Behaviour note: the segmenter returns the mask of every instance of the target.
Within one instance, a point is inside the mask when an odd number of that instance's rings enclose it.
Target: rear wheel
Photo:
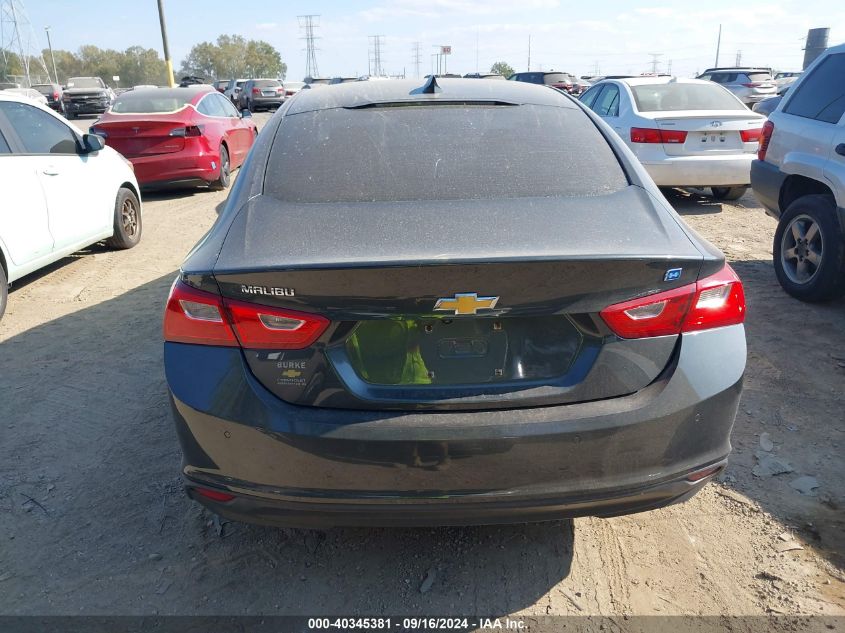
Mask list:
[[[256,112],[256,108],[253,102],[252,101],[248,101],[247,105],[250,112]]]
[[[210,184],[210,187],[215,190],[222,190],[229,187],[231,180],[231,170],[229,154],[225,146],[221,146],[220,151],[220,174],[218,179]]]
[[[8,282],[6,277],[5,272],[2,266],[0,266],[0,319],[4,314],[8,296]]]
[[[741,186],[739,187],[711,187],[711,191],[714,198],[718,200],[726,200],[730,201],[737,200],[745,194],[748,188],[747,186]]]
[[[780,219],[773,243],[773,262],[778,280],[787,293],[800,300],[810,302],[829,300],[845,294],[845,237],[835,215],[835,204],[832,197],[827,195],[806,195],[792,202]]]
[[[140,240],[142,228],[142,220],[140,203],[135,193],[130,189],[122,187],[118,192],[115,204],[114,219],[114,234],[107,242],[110,247],[118,249],[126,249],[134,247]]]

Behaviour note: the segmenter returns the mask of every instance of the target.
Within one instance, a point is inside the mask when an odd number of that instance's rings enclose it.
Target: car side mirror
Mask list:
[[[84,134],[82,138],[84,153],[93,153],[104,149],[105,143],[103,138],[95,134]]]
[[[241,110],[241,118],[251,118],[252,114],[250,110],[245,108]]]

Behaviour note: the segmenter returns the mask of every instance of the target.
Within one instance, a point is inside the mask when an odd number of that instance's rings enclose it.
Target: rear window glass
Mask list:
[[[83,77],[69,78],[67,85],[68,88],[91,89],[101,89],[105,87],[103,83],[99,78]]]
[[[186,106],[195,97],[196,93],[180,92],[173,90],[150,89],[124,93],[117,98],[112,106],[111,111],[115,113],[163,113],[176,111]]]
[[[55,90],[53,86],[48,84],[46,85],[42,84],[38,84],[31,87],[36,90],[40,93],[46,95],[51,95]]]
[[[699,84],[669,83],[631,86],[637,110],[641,112],[697,110],[746,110],[745,106],[729,93],[719,86],[705,83]]]
[[[267,87],[277,87],[282,86],[280,82],[276,80],[256,80],[253,85],[260,88]]]
[[[772,81],[772,75],[767,72],[752,72],[747,74],[748,79],[749,78],[751,82],[768,82]]]
[[[544,83],[548,85],[560,83],[564,83],[573,79],[571,75],[564,73],[548,73],[544,75]]]
[[[827,57],[813,70],[810,76],[803,80],[784,108],[784,112],[798,116],[814,119],[830,123],[837,123],[842,117],[845,112],[845,59],[845,53],[839,53]]]
[[[265,177],[265,193],[285,201],[300,202],[439,200],[558,196],[570,197],[602,195],[627,187],[627,178],[608,143],[582,110],[568,107],[522,106],[417,105],[413,106],[323,110],[285,116],[274,142]]]

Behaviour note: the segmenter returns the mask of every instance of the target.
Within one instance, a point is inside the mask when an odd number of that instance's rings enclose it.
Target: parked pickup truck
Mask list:
[[[98,77],[73,77],[68,79],[66,86],[62,94],[62,100],[67,118],[72,119],[79,115],[86,114],[103,114],[110,106],[114,96],[110,88]]]

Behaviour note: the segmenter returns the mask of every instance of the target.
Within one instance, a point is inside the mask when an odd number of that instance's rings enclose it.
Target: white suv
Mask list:
[[[765,124],[761,137],[758,158],[752,163],[751,182],[755,195],[770,215],[779,220],[773,246],[774,265],[778,280],[788,294],[805,301],[828,300],[845,294],[845,44],[829,49],[812,64],[795,83]]]

